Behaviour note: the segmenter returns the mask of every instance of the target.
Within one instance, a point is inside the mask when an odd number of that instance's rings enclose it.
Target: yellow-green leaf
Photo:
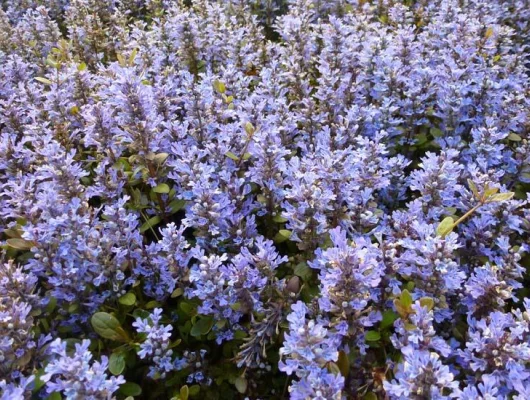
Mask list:
[[[470,189],[477,200],[480,199],[480,196],[477,188],[475,184],[472,180],[468,179],[467,181]]]
[[[491,196],[497,193],[498,193],[499,189],[498,187],[488,187],[487,184],[484,193],[484,197],[487,199]]]
[[[128,62],[129,66],[132,66],[136,57],[137,53],[138,53],[138,49],[135,48],[131,53],[129,57]]]
[[[253,135],[255,131],[255,127],[249,122],[247,122],[244,127],[246,132],[249,136],[251,136]]]
[[[185,385],[180,388],[179,395],[180,400],[187,400],[189,396],[189,387],[186,385]]]
[[[489,203],[494,202],[501,202],[509,200],[514,196],[514,192],[506,192],[504,193],[498,193],[491,196],[487,199],[488,204]]]
[[[19,250],[30,250],[35,244],[34,242],[19,238],[9,238],[11,239],[7,239],[7,245],[12,248]]]
[[[373,392],[368,392],[363,396],[363,400],[378,400],[378,396]]]
[[[436,138],[443,136],[443,131],[438,128],[434,128],[434,127],[430,129],[430,131],[431,135]]]
[[[225,93],[226,89],[226,87],[224,83],[218,80],[216,80],[213,82],[213,86],[216,91],[221,94]]]
[[[232,152],[227,152],[225,155],[229,158],[235,161],[239,161],[239,157]]]
[[[430,312],[434,307],[434,301],[432,298],[428,297],[423,297],[418,301],[420,301],[420,305],[423,307],[426,307]]]
[[[165,183],[160,183],[162,184],[158,184],[155,188],[154,186],[153,190],[155,193],[166,194],[170,192],[170,186]]]
[[[239,393],[244,394],[247,390],[248,384],[247,380],[243,377],[238,377],[235,381],[235,386]]]
[[[513,132],[509,134],[507,138],[509,139],[507,140],[518,142],[522,141],[522,140],[521,136]]]
[[[153,158],[153,159],[156,163],[160,165],[164,163],[168,157],[170,155],[167,153],[157,153]]]
[[[400,296],[400,302],[402,306],[407,308],[411,306],[413,302],[413,300],[412,296],[408,290],[406,289],[404,290],[403,290]]]
[[[281,243],[287,240],[291,237],[292,233],[291,231],[282,229],[284,230],[279,230],[279,232],[275,235],[274,240],[277,243]]]
[[[451,232],[454,228],[454,221],[453,217],[446,217],[438,226],[436,231],[438,236],[444,237]]]
[[[136,297],[134,293],[130,292],[122,296],[118,299],[118,302],[123,305],[130,306],[134,305],[136,302]]]
[[[35,81],[36,80],[42,83],[50,85],[52,84],[52,81],[46,78],[42,77],[35,77]]]
[[[288,221],[286,218],[282,217],[282,215],[280,214],[278,214],[273,217],[273,221],[279,223],[284,223]]]
[[[381,339],[381,336],[379,332],[375,331],[367,331],[365,335],[365,340],[368,341],[377,341]]]
[[[341,372],[341,375],[345,377],[345,378],[349,375],[350,369],[350,364],[348,356],[343,350],[341,350],[338,357],[337,364]]]

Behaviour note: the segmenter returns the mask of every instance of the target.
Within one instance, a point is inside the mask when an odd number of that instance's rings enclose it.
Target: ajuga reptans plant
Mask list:
[[[530,393],[530,1],[526,0],[217,0],[0,0],[0,399],[382,399],[529,399]]]

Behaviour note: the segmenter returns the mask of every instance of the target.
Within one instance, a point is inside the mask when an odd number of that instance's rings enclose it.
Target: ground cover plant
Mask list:
[[[0,0],[0,399],[470,399],[530,399],[530,205],[530,2],[526,0],[288,0],[174,0]]]

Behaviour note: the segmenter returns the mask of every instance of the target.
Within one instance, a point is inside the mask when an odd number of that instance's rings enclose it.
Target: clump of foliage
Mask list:
[[[0,0],[0,394],[2,399],[365,399],[530,399],[530,261],[529,252],[530,226],[530,4],[528,0],[251,0],[15,0]]]

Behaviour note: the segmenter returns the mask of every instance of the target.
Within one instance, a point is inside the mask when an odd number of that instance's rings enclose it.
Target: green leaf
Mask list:
[[[35,379],[34,378],[34,383],[32,391],[34,393],[36,393],[47,383],[41,380],[41,376],[45,374],[44,368],[40,368],[34,375]]]
[[[201,335],[205,335],[209,333],[212,328],[214,324],[214,322],[213,318],[209,318],[205,317],[200,319],[196,321],[192,328],[190,332],[191,336],[196,337],[200,337]]]
[[[518,142],[522,141],[522,137],[517,134],[512,132],[512,133],[509,134],[507,138],[511,141]]]
[[[255,131],[255,127],[250,122],[246,122],[246,123],[244,127],[245,131],[247,134],[247,135],[251,136],[253,135]]]
[[[72,314],[78,311],[80,306],[79,303],[75,302],[69,305],[67,309],[68,311],[68,313]]]
[[[247,390],[248,385],[248,381],[243,377],[238,377],[235,381],[235,386],[239,393],[244,394]]]
[[[125,67],[126,66],[126,62],[125,59],[121,53],[117,53],[116,56],[118,60],[119,64],[121,67]]]
[[[79,64],[77,68],[78,71],[81,72],[87,69],[87,64],[83,62]]]
[[[42,83],[50,85],[53,83],[52,81],[46,78],[42,77],[35,77],[34,79]]]
[[[414,324],[407,322],[405,322],[404,325],[405,330],[410,331],[412,331],[416,329],[416,326]]]
[[[454,228],[454,221],[453,217],[446,217],[438,226],[436,231],[438,236],[442,237],[443,238],[444,237],[451,232]]]
[[[392,326],[395,320],[398,319],[398,315],[392,310],[387,310],[382,313],[382,320],[380,326],[383,330],[388,328]]]
[[[480,195],[477,188],[475,184],[472,180],[468,179],[467,181],[470,188],[472,192],[475,197],[475,199],[480,199]]]
[[[185,385],[180,388],[179,395],[180,400],[187,400],[189,396],[189,389],[187,385]]]
[[[120,386],[119,392],[124,395],[127,396],[137,396],[141,394],[142,393],[142,389],[138,384],[131,382],[126,382]]]
[[[7,245],[12,248],[19,250],[30,250],[35,244],[34,242],[19,238],[10,238],[12,239],[7,239]]]
[[[194,396],[198,394],[200,391],[200,385],[194,385],[189,388],[189,392],[190,396]]]
[[[494,195],[494,194],[498,193],[499,189],[498,187],[494,187],[490,188],[491,187],[486,186],[484,193],[484,197],[487,199]]]
[[[143,233],[148,230],[154,227],[162,221],[161,217],[157,215],[148,220],[143,224],[142,224],[140,228],[140,232]]]
[[[350,370],[350,363],[348,357],[348,355],[342,350],[341,350],[338,357],[337,364],[341,372],[342,373],[340,374],[346,378],[349,374]]]
[[[226,89],[226,87],[224,83],[218,80],[216,80],[213,82],[213,86],[216,91],[221,94],[225,93]]]
[[[152,300],[145,304],[145,308],[148,309],[153,309],[157,307],[160,307],[161,305],[160,303],[154,300]]]
[[[48,303],[45,309],[45,312],[49,314],[53,312],[57,304],[57,300],[55,297],[51,296],[47,296],[49,299]]]
[[[195,306],[187,302],[184,302],[184,301],[179,304],[179,308],[185,313],[189,315],[193,315],[195,312]]]
[[[291,231],[283,229],[284,230],[279,230],[279,232],[275,235],[274,240],[277,243],[281,243],[286,241],[291,237],[292,233]]]
[[[506,192],[504,193],[499,193],[492,195],[487,199],[487,203],[497,202],[501,202],[509,200],[513,197],[515,193],[513,192]]]
[[[138,52],[138,49],[135,48],[131,53],[128,60],[128,65],[131,66],[133,65],[135,59]]]
[[[424,133],[419,133],[421,134],[417,135],[415,144],[417,145],[415,146],[421,146],[424,144],[428,142],[428,138],[426,134]]]
[[[236,330],[234,333],[234,339],[239,340],[246,338],[248,336],[247,333],[241,330]]]
[[[339,366],[334,362],[328,362],[327,364],[327,368],[329,372],[333,373],[335,375],[341,375],[341,372]]]
[[[125,358],[123,354],[124,353],[112,353],[109,359],[109,371],[114,375],[119,375],[124,371],[125,367]]]
[[[412,297],[410,293],[406,288],[405,290],[403,290],[400,296],[400,302],[403,307],[409,307],[412,305],[413,301]]]
[[[312,275],[312,269],[309,267],[307,263],[303,262],[300,262],[302,263],[297,264],[294,269],[294,274],[306,281],[310,279]]]
[[[428,297],[423,297],[418,301],[420,301],[420,305],[423,307],[426,307],[429,311],[433,310],[434,306],[434,301],[432,298]]]
[[[373,392],[368,392],[363,396],[363,400],[378,400],[378,396]]]
[[[47,398],[46,396],[46,400],[61,400],[62,398],[60,392],[52,392]]]
[[[126,342],[129,340],[127,333],[123,329],[119,321],[112,315],[108,313],[104,312],[97,312],[92,316],[91,321],[92,326],[97,333],[102,337],[107,339]]]
[[[163,164],[165,162],[169,155],[168,153],[158,153],[153,157],[153,161],[154,161],[159,165]]]
[[[169,203],[169,207],[172,213],[175,213],[182,209],[186,204],[186,201],[181,199],[175,199]]]
[[[273,217],[273,221],[279,223],[284,223],[288,221],[289,220],[281,216],[281,214],[278,214]]]
[[[132,313],[133,317],[136,318],[146,319],[149,318],[150,314],[148,311],[142,309],[136,308]]]
[[[432,127],[430,130],[431,135],[436,138],[443,136],[443,131],[437,128]]]
[[[410,307],[403,307],[399,299],[394,299],[394,303],[393,301],[394,307],[395,307],[398,314],[403,318],[407,318],[410,313],[411,312]]]
[[[174,290],[171,295],[171,298],[175,298],[181,296],[184,292],[182,288],[178,288]]]
[[[379,332],[375,331],[367,331],[365,335],[365,340],[368,341],[377,341],[381,339],[381,336]]]
[[[134,305],[136,302],[136,297],[134,293],[130,292],[122,296],[118,299],[118,302],[123,305],[130,306]]]
[[[152,189],[155,193],[166,194],[170,192],[170,187],[166,183],[162,183],[160,184],[159,184],[155,187]]]
[[[239,161],[239,157],[232,152],[227,152],[225,155],[229,158],[235,161]]]

